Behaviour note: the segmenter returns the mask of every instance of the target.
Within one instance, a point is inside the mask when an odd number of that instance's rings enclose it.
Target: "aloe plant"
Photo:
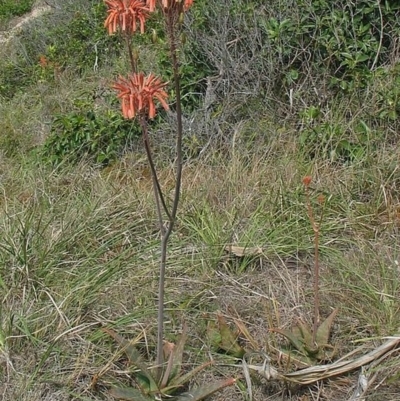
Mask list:
[[[319,223],[315,219],[310,197],[310,186],[312,179],[311,175],[303,178],[303,182],[305,189],[307,212],[314,234],[314,316],[312,328],[301,320],[290,330],[279,329],[277,328],[270,330],[280,334],[286,337],[294,348],[296,352],[294,354],[289,350],[282,350],[292,358],[297,356],[298,360],[307,365],[313,365],[320,361],[331,359],[335,353],[335,348],[328,343],[333,322],[336,316],[338,310],[336,308],[321,324],[319,311],[320,301],[320,292],[319,285],[320,277],[319,254],[319,249],[320,227],[322,222],[325,203],[325,199],[323,195],[319,195],[317,199],[322,209],[320,216]]]
[[[315,334],[312,329],[308,324],[301,320],[290,330],[275,328],[270,330],[280,334],[287,338],[292,346],[292,349],[282,351],[294,359],[296,359],[307,365],[314,365],[319,362],[332,359],[334,356],[336,351],[335,347],[329,344],[329,339],[333,322],[339,309],[335,309],[317,328]]]
[[[238,333],[234,332],[229,326],[225,319],[222,315],[218,314],[217,317],[217,323],[212,322],[214,321],[209,321],[207,327],[208,336],[212,344],[216,349],[224,352],[236,358],[242,358],[246,352],[244,348],[238,343]]]
[[[130,364],[134,369],[132,375],[134,380],[139,388],[127,387],[115,387],[110,389],[110,394],[117,399],[122,399],[128,401],[153,401],[156,399],[160,400],[164,398],[176,401],[199,401],[228,386],[235,384],[236,379],[230,378],[206,384],[186,392],[182,392],[188,382],[198,373],[213,363],[211,362],[206,362],[192,370],[184,373],[182,369],[183,352],[187,337],[187,330],[185,325],[182,333],[176,344],[168,342],[164,342],[164,357],[167,362],[159,379],[157,372],[153,368],[154,374],[152,373],[150,365],[145,362],[140,353],[133,344],[111,329],[106,328],[102,329],[111,336],[120,346],[122,346]]]

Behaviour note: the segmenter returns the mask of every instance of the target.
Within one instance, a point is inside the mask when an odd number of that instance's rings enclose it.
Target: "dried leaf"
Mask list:
[[[240,320],[236,319],[234,319],[234,321],[240,332],[246,339],[251,345],[253,349],[257,349],[260,347],[259,346],[249,332],[246,326]]]
[[[160,388],[162,389],[166,387],[170,378],[171,370],[172,372],[173,366],[174,354],[175,344],[166,341],[163,347],[164,359],[168,358],[167,366],[165,370],[161,381]]]
[[[181,370],[183,357],[184,349],[187,339],[187,327],[184,323],[182,332],[176,345],[173,354],[174,358],[173,359],[173,369],[170,375],[171,379],[172,378],[180,374]]]
[[[161,382],[161,388],[166,387],[174,378],[179,376],[181,370],[184,348],[187,338],[187,327],[188,326],[184,325],[182,333],[176,345],[168,342],[165,343],[165,357],[168,357],[168,363]]]
[[[319,365],[300,370],[283,375],[284,379],[296,383],[303,385],[307,385],[335,376],[347,373],[362,366],[364,366],[392,354],[394,349],[399,349],[400,345],[400,333],[387,341],[379,347],[355,359],[348,359],[354,355],[355,351],[351,352],[332,364],[323,365]],[[365,347],[363,346],[359,348],[360,352],[364,351]]]
[[[248,394],[249,401],[252,401],[253,397],[252,388],[252,384],[250,374],[249,367],[245,359],[245,358],[242,359],[243,373],[246,381]]]

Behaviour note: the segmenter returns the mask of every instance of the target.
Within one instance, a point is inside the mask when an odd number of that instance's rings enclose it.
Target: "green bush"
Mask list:
[[[400,114],[400,64],[397,64],[395,67],[390,69],[386,68],[381,68],[377,70],[374,76],[377,94],[375,104],[377,108],[374,114],[374,116],[382,120],[397,121]]]
[[[107,35],[104,26],[104,17],[106,14],[106,8],[104,2],[94,2],[86,9],[82,11],[74,11],[72,17],[66,24],[56,25],[47,32],[46,37],[46,41],[47,45],[43,53],[51,62],[56,63],[63,69],[67,68],[79,72],[83,72],[86,70],[95,70],[103,65],[112,61],[119,53],[122,48],[119,35],[111,36]]]
[[[52,81],[54,77],[54,67],[60,73],[65,70],[82,73],[99,69],[105,64],[114,62],[122,48],[119,37],[106,35],[104,25],[105,6],[102,2],[92,1],[84,11],[69,10],[67,4],[61,6],[50,14],[51,18],[47,15],[43,16],[43,21],[34,20],[18,34],[19,40],[10,53],[5,54],[0,61],[0,96],[10,100],[15,94],[40,81],[47,80]],[[41,57],[47,61],[47,67],[45,70],[40,64]]]
[[[352,2],[345,0],[334,2],[323,0],[314,1],[298,0],[294,2],[288,2],[284,7],[281,2],[278,9],[271,11],[270,17],[265,20],[260,19],[260,26],[266,36],[265,42],[276,59],[283,73],[283,83],[287,82],[287,75],[296,71],[298,79],[312,76],[316,78],[325,74],[328,83],[332,88],[350,91],[367,85],[370,81],[372,69],[388,62],[396,39],[400,33],[399,16],[400,4],[395,1],[378,2],[371,0],[359,0]]]
[[[32,6],[35,0],[0,0],[0,20],[6,20],[15,16],[20,16],[31,11]]]
[[[72,163],[76,163],[83,159],[87,159],[93,162],[104,166],[117,159],[129,145],[132,141],[140,135],[140,129],[135,123],[128,120],[123,119],[120,112],[108,111],[103,114],[96,113],[89,107],[84,107],[78,111],[74,111],[67,114],[56,116],[53,121],[51,131],[40,152],[43,160],[55,165],[65,162]]]

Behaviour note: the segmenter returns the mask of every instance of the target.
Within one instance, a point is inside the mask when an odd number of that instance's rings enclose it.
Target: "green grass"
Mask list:
[[[109,326],[128,337],[142,336],[143,351],[154,355],[157,277],[159,249],[150,183],[136,178],[141,170],[138,165],[117,165],[107,175],[85,164],[59,171],[35,167],[28,160],[24,163],[3,163],[2,199],[0,223],[2,308],[1,315],[3,374],[7,379],[6,399],[23,399],[28,393],[38,400],[46,387],[53,395],[107,399],[103,386],[125,380],[118,372],[122,367],[109,340],[99,330],[102,325]],[[281,344],[282,338],[273,338],[267,333],[270,326],[290,326],[296,316],[310,320],[312,308],[312,234],[306,215],[305,200],[301,190],[298,160],[287,154],[284,170],[273,158],[251,161],[258,169],[246,167],[239,158],[222,161],[217,168],[198,162],[185,169],[184,197],[178,228],[171,244],[167,281],[167,338],[173,337],[182,319],[188,321],[190,329],[189,354],[197,361],[205,358],[209,347],[205,330],[207,322],[218,309],[230,319],[237,318],[246,322],[250,331],[262,347]],[[322,227],[322,314],[328,313],[330,307],[340,307],[333,338],[338,347],[338,355],[342,355],[366,339],[393,334],[397,331],[399,318],[399,277],[396,263],[398,252],[394,239],[397,232],[397,221],[385,221],[385,230],[371,220],[371,212],[382,213],[379,189],[364,205],[370,212],[364,215],[357,212],[359,204],[352,206],[344,195],[347,183],[351,182],[348,169],[333,169],[326,165],[319,172],[313,193],[331,193]],[[243,246],[262,247],[263,255],[245,260],[238,259],[222,250],[229,243]],[[381,366],[385,376],[392,377],[400,362],[393,359]],[[381,172],[374,165],[368,171],[374,185],[379,185]],[[91,376],[100,373],[100,388],[90,389]],[[122,172],[133,179],[120,182],[112,173]],[[230,174],[234,166],[241,174]],[[332,180],[342,184],[328,186]],[[267,180],[257,187],[253,183]]]
[[[385,89],[397,79],[386,76],[369,87],[369,97],[336,97],[328,104],[323,123],[318,122],[317,129],[343,128],[355,142],[360,137],[358,120],[368,121],[373,139],[358,143],[365,150],[354,160],[340,160],[327,157],[327,144],[337,146],[337,138],[301,146],[299,140],[302,118],[295,113],[281,122],[273,110],[259,106],[256,114],[241,104],[241,113],[249,114],[245,123],[222,122],[218,127],[220,136],[200,157],[185,161],[182,194],[178,223],[169,250],[166,289],[166,338],[173,342],[186,320],[190,330],[185,362],[192,367],[212,358],[221,363],[197,378],[193,384],[217,378],[242,375],[242,370],[226,366],[234,362],[214,349],[207,335],[208,321],[215,321],[217,311],[223,314],[231,325],[236,319],[244,323],[259,348],[268,351],[275,367],[288,369],[276,349],[286,344],[283,338],[268,331],[273,327],[290,328],[298,317],[312,323],[313,299],[313,231],[308,220],[302,177],[312,174],[311,195],[317,217],[320,211],[316,198],[321,192],[327,200],[321,225],[321,316],[326,317],[335,306],[339,308],[331,339],[340,357],[366,342],[368,351],[380,345],[383,337],[398,333],[400,318],[398,300],[400,295],[399,246],[400,210],[396,121],[370,118]],[[38,35],[34,43],[23,42],[27,32],[6,52],[8,63],[21,70],[22,81],[14,74],[12,92],[0,98],[0,391],[4,400],[109,400],[108,386],[131,383],[120,351],[100,327],[107,326],[128,338],[139,338],[139,349],[152,361],[155,355],[157,279],[160,251],[157,223],[150,180],[139,141],[118,161],[103,170],[84,161],[76,165],[46,166],[35,151],[49,134],[53,115],[74,111],[77,103],[107,89],[117,70],[124,70],[118,58],[115,69],[107,60],[95,73],[92,68],[64,68],[57,77],[41,77],[30,73],[37,70],[37,56],[47,49],[47,29],[39,24],[32,29]],[[327,382],[288,392],[282,383],[261,383],[254,375],[254,399],[284,400],[319,399],[318,390],[331,400],[348,400],[358,379],[357,370],[343,381]],[[398,372],[400,368],[398,353],[393,352],[388,358],[368,367],[367,372],[377,377],[367,393],[368,400],[399,400]],[[160,153],[173,144],[173,131],[166,122],[158,124],[151,135],[162,184],[169,194],[173,170],[169,159]],[[243,400],[243,382],[214,396],[212,400]],[[239,258],[224,249],[229,245],[262,249],[261,254]],[[92,102],[99,112],[111,107],[108,92]],[[77,2],[69,5],[81,12],[85,4]],[[240,335],[241,343],[251,349],[248,339]],[[200,131],[199,138],[208,138],[208,132]],[[312,158],[310,147],[319,157]]]
[[[30,11],[35,0],[0,0],[0,20],[10,19],[11,17],[20,16]]]

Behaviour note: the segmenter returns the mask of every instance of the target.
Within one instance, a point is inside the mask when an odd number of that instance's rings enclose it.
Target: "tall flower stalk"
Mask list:
[[[108,16],[105,22],[105,26],[110,34],[120,31],[125,38],[131,65],[131,74],[127,77],[119,77],[113,87],[118,93],[118,97],[121,102],[122,113],[125,118],[130,119],[137,118],[141,127],[144,145],[152,176],[154,194],[161,236],[161,256],[159,276],[158,305],[157,360],[158,374],[160,378],[163,362],[164,312],[165,284],[165,275],[167,259],[168,242],[175,224],[180,197],[182,172],[182,139],[183,131],[178,50],[180,44],[179,35],[183,14],[193,5],[193,0],[105,0],[108,10]],[[164,16],[173,75],[173,83],[176,100],[176,112],[177,124],[176,145],[175,186],[172,207],[168,207],[160,185],[152,156],[148,131],[148,120],[155,117],[158,103],[166,110],[170,109],[167,103],[168,96],[165,90],[167,84],[153,74],[146,75],[137,70],[137,59],[132,48],[130,40],[132,34],[145,31],[145,24],[150,13],[154,12],[158,7]]]
[[[310,185],[312,180],[312,176],[307,176],[303,178],[303,182],[305,189],[306,200],[308,217],[312,227],[314,234],[314,312],[313,335],[313,343],[317,342],[316,341],[316,336],[318,331],[318,327],[320,318],[320,300],[319,287],[320,275],[319,254],[319,250],[320,228],[322,221],[324,208],[322,210],[319,223],[317,223],[314,217],[313,209],[311,204],[310,193]],[[325,199],[321,193],[318,197],[318,203],[323,206]]]

